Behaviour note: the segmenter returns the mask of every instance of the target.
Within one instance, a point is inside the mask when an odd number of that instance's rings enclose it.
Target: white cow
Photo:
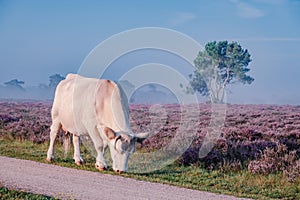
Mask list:
[[[56,89],[52,110],[52,122],[50,136],[50,145],[47,154],[47,160],[51,162],[54,158],[54,142],[60,129],[73,134],[74,156],[75,163],[79,165],[84,163],[80,153],[80,136],[89,135],[94,145],[97,154],[95,167],[101,171],[107,169],[107,165],[104,158],[104,152],[107,146],[109,147],[112,160],[113,160],[113,170],[119,172],[126,171],[128,167],[128,161],[129,155],[135,151],[135,142],[141,141],[147,137],[148,133],[135,134],[131,132],[129,121],[129,110],[127,97],[123,91],[115,82],[108,80],[103,80],[83,77],[75,74],[68,74],[65,80],[61,81],[58,85]]]

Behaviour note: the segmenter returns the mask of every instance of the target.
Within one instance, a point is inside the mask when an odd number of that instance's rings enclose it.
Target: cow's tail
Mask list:
[[[65,158],[67,156],[70,149],[71,139],[71,134],[70,133],[66,131],[65,134],[64,141],[63,145],[64,143],[64,150]]]

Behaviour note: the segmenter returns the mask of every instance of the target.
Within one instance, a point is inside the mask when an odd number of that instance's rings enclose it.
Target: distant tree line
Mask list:
[[[51,89],[56,88],[56,87],[60,81],[65,79],[65,77],[64,77],[59,74],[56,74],[49,76],[49,83],[48,85],[44,84],[40,84],[38,87],[41,89]],[[14,79],[4,83],[7,88],[12,89],[25,90],[23,86],[21,86],[25,84],[25,82],[17,79]]]
[[[4,87],[0,85],[0,98],[5,99],[24,99],[49,100],[53,99],[55,89],[59,82],[66,78],[59,74],[56,74],[49,76],[49,83],[47,84],[42,83],[37,86],[30,86],[24,87],[25,82],[21,80],[17,79],[13,79],[4,83]]]

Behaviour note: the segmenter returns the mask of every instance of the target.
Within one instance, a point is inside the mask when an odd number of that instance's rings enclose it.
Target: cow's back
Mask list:
[[[117,84],[108,80],[102,80],[91,78],[87,78],[74,74],[69,74],[66,78],[58,84],[56,91],[52,111],[52,118],[53,122],[60,122],[64,129],[72,133],[79,134],[88,134],[88,129],[94,128],[98,125],[108,126],[113,129],[127,129],[128,124],[128,108],[126,95],[120,90]]]

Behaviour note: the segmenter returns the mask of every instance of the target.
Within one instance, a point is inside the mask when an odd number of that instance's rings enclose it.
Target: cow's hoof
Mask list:
[[[96,169],[100,170],[98,171],[103,171],[107,170],[107,167],[106,167],[102,165],[95,164]]]
[[[84,164],[84,161],[79,161],[75,162],[76,165],[80,166]]]
[[[52,158],[46,158],[46,161],[50,163],[54,161],[54,158],[50,157]]]

